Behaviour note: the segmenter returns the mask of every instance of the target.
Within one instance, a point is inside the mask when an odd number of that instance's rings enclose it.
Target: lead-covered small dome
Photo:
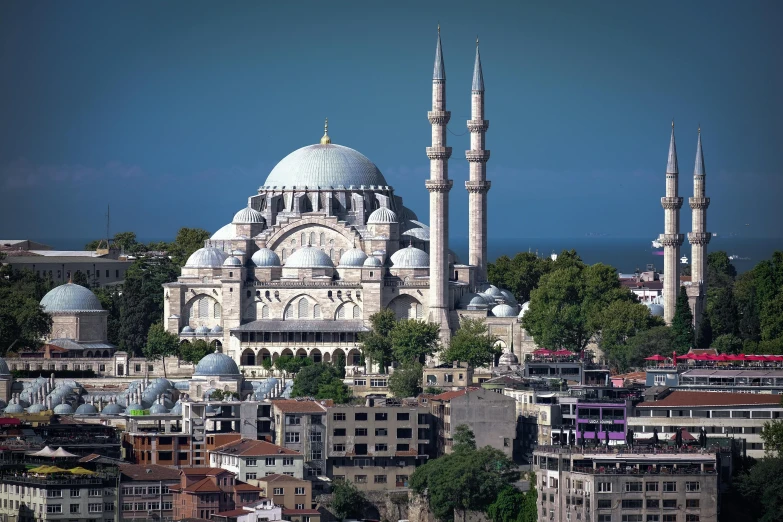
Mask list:
[[[234,226],[230,223],[225,225],[216,231],[210,238],[212,240],[228,240],[233,239],[234,235]]]
[[[206,326],[200,326],[195,329],[195,334],[198,335],[206,335],[210,333],[210,328]]]
[[[373,256],[368,256],[366,260],[363,262],[363,266],[366,267],[382,267],[382,263],[377,257]]]
[[[409,245],[407,248],[400,249],[391,256],[391,261],[394,268],[429,268],[429,255],[424,251]]]
[[[280,258],[275,252],[267,248],[261,248],[252,255],[251,262],[257,267],[277,267],[281,266]]]
[[[507,304],[514,306],[517,304],[517,301],[513,294],[508,290],[504,289],[501,289],[500,291],[504,299],[506,300]]]
[[[103,408],[100,413],[103,415],[119,415],[123,413],[125,409],[121,405],[114,403],[110,403]]]
[[[220,268],[228,256],[223,250],[213,247],[205,247],[195,251],[188,259],[185,265],[185,268]]]
[[[249,207],[245,207],[247,208],[242,209],[235,214],[232,220],[232,224],[248,224],[263,223],[264,219],[263,215],[258,211]]]
[[[230,267],[241,267],[242,263],[240,259],[239,258],[232,255],[232,256],[227,257],[225,261],[223,262],[223,266]]]
[[[97,297],[88,289],[80,285],[72,283],[67,283],[54,288],[43,297],[40,303],[46,313],[69,312],[104,311]]]
[[[647,302],[643,304],[645,304],[648,308],[651,315],[657,317],[663,317],[664,313],[664,308],[662,305],[655,303]]]
[[[328,254],[315,247],[307,246],[299,249],[292,253],[285,264],[285,268],[334,268],[332,261]]]
[[[193,328],[191,326],[187,325],[181,330],[181,334],[193,334],[194,332]]]
[[[62,403],[54,407],[53,412],[56,414],[65,415],[69,415],[74,414],[74,410],[72,406],[68,402]]]
[[[503,294],[499,288],[495,286],[490,284],[482,292],[494,298],[502,297],[504,298]]]
[[[94,405],[87,403],[78,406],[75,412],[77,414],[90,415],[98,413],[97,409]]]
[[[218,376],[222,375],[231,376],[236,376],[241,374],[236,363],[232,358],[222,353],[216,352],[207,355],[199,361],[194,372],[195,376]]]
[[[162,414],[169,413],[167,409],[164,405],[159,403],[155,403],[150,407],[149,412],[151,414]]]
[[[497,317],[517,317],[517,310],[516,308],[506,304],[499,304],[492,308],[492,314]]]
[[[397,223],[398,221],[397,215],[390,209],[385,207],[380,207],[371,213],[368,217],[367,224],[386,224]]]
[[[19,413],[24,413],[25,411],[24,407],[20,404],[18,403],[14,403],[7,406],[4,411],[5,414],[12,413],[16,414]]]
[[[363,266],[364,262],[368,257],[365,252],[358,248],[353,248],[346,251],[341,257],[339,262],[339,266],[348,267],[359,267]]]
[[[39,403],[35,403],[28,407],[26,411],[30,414],[35,414],[40,413],[46,409],[44,405]]]
[[[530,305],[530,301],[527,301],[521,305],[521,309],[518,315],[519,320],[520,319],[524,318],[523,317],[529,309]]]
[[[486,309],[488,305],[484,297],[478,294],[474,293],[466,293],[461,297],[459,302],[459,306],[464,309],[475,309],[477,308]]]

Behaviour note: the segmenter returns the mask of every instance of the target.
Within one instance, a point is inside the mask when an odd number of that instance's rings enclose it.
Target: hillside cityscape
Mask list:
[[[263,104],[292,106],[265,122],[259,180],[250,179],[229,208],[220,199],[243,168],[176,181],[112,164],[116,188],[107,199],[90,192],[108,175],[82,166],[30,168],[27,158],[1,167],[5,212],[23,209],[1,225],[0,256],[0,521],[359,522],[771,522],[783,520],[783,242],[768,193],[746,202],[743,189],[728,187],[724,132],[711,123],[680,126],[678,113],[659,116],[653,134],[625,127],[656,154],[655,191],[591,187],[612,175],[596,169],[584,186],[564,169],[549,181],[569,186],[546,214],[508,203],[543,181],[538,168],[514,170],[527,153],[489,131],[496,118],[508,126],[509,102],[497,96],[518,53],[500,49],[503,8],[490,3],[481,15],[428,24],[425,49],[399,50],[417,58],[402,80],[362,53],[367,33],[334,31],[348,15],[421,17],[412,6],[347,8],[301,14],[310,39],[273,48],[295,66],[265,70]],[[187,49],[194,37],[207,39],[227,71],[236,65],[228,55],[246,48],[241,19],[284,25],[295,15],[252,4],[146,6],[41,3],[66,30],[100,28],[108,43],[130,23],[177,35],[158,48],[138,41],[124,59],[155,62],[158,73],[179,74],[193,61],[215,72],[209,55]],[[33,69],[52,56],[71,57],[52,38],[33,51],[20,44],[46,23],[34,6],[13,2],[0,8],[8,34],[0,64],[17,75],[14,97],[48,105],[42,80],[10,55],[24,50]],[[104,65],[80,102],[83,111],[111,96],[151,118],[141,133],[171,140],[150,109],[127,92],[148,90],[158,77],[132,76],[130,91]],[[427,82],[408,103],[370,93],[377,106],[356,114],[336,111],[329,94],[344,89],[362,105],[366,95],[353,89],[371,90],[380,83]],[[366,134],[419,158],[416,168],[382,168],[347,139]],[[335,87],[312,73],[323,47],[336,50],[343,39],[352,51],[338,55],[358,72]],[[29,116],[38,130],[31,146],[14,137],[0,162],[46,150],[57,124]],[[584,231],[575,239],[536,233],[567,213]],[[653,205],[658,235],[638,240],[603,230],[606,218],[643,235]],[[380,115],[417,111],[408,137]],[[218,143],[163,150],[166,162],[200,153]],[[570,189],[595,202],[594,217],[571,208]],[[337,113],[304,124],[295,103]],[[187,97],[187,112],[212,112],[214,98]],[[663,106],[691,115],[684,89]],[[61,135],[65,148],[96,139],[75,133]],[[102,53],[98,40],[80,57],[86,67]],[[41,227],[19,216],[46,213],[52,226]],[[297,146],[279,150],[276,131],[297,140]],[[156,25],[173,6],[184,19]],[[25,190],[42,194],[40,207],[30,208]],[[202,227],[205,214],[222,216],[220,226]],[[610,199],[632,199],[632,207],[613,208]],[[171,129],[196,125],[183,114]],[[98,129],[114,116],[97,110]],[[487,32],[491,47],[468,31]],[[763,214],[770,223],[744,223]],[[306,38],[295,29],[268,28]],[[64,203],[74,215],[58,217]]]

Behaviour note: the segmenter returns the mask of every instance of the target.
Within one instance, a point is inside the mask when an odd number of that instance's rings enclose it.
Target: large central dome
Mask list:
[[[265,187],[297,187],[320,188],[359,186],[386,186],[387,182],[377,166],[366,157],[357,151],[348,147],[328,143],[306,146],[291,153],[280,161],[273,169],[264,183]]]

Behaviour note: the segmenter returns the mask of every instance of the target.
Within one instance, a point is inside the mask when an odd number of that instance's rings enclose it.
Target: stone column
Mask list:
[[[696,157],[694,171],[694,196],[689,199],[689,203],[692,210],[692,232],[687,235],[691,246],[691,275],[692,283],[689,293],[690,303],[694,319],[694,327],[698,330],[703,312],[706,293],[706,277],[707,247],[712,235],[706,231],[706,223],[707,219],[706,212],[711,200],[705,196],[705,176],[706,172],[704,164],[700,128],[699,129]]]
[[[685,237],[679,231],[680,209],[684,199],[678,196],[678,168],[673,121],[666,175],[666,196],[660,199],[665,212],[665,233],[659,236],[659,240],[664,247],[664,282],[663,286],[664,318],[667,324],[671,324],[674,315],[677,297],[680,285],[680,248]]]

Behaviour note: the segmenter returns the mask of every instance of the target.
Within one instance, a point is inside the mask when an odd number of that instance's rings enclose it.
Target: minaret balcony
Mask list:
[[[444,180],[425,180],[425,186],[430,193],[435,192],[442,193],[449,192],[453,185],[453,180],[448,179]]]
[[[658,240],[664,248],[668,247],[672,247],[681,246],[684,240],[684,234],[660,234]]]
[[[452,147],[427,147],[426,150],[427,155],[430,160],[445,160],[449,159],[452,153]]]
[[[466,153],[466,158],[468,162],[486,163],[490,157],[490,150],[467,150]]]
[[[678,210],[682,207],[683,201],[683,197],[662,197],[661,200],[662,207],[666,210]]]
[[[466,190],[470,193],[487,193],[491,186],[491,181],[466,181],[465,184]]]
[[[450,121],[451,113],[450,111],[428,111],[428,118],[429,122],[433,125],[445,125]]]
[[[471,133],[478,132],[487,132],[489,125],[489,120],[467,120],[467,127]]]
[[[694,210],[698,210],[707,209],[710,203],[710,198],[704,197],[690,197],[689,202],[690,208]]]
[[[710,241],[711,237],[711,233],[707,232],[689,232],[688,235],[688,239],[691,245],[707,245]]]

